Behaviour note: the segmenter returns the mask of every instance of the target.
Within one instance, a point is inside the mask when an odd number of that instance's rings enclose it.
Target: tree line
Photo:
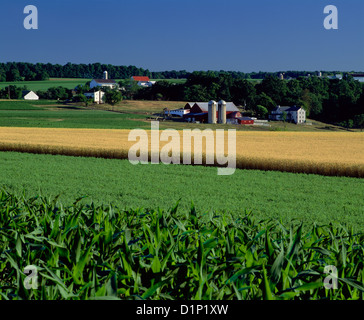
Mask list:
[[[139,68],[135,66],[117,66],[109,64],[94,63],[90,64],[78,64],[68,63],[64,65],[47,63],[42,63],[8,62],[6,63],[0,63],[0,82],[36,81],[46,80],[50,78],[101,78],[104,71],[107,70],[111,78],[116,79],[126,79],[135,76],[147,76],[152,79],[187,79],[192,73],[185,70],[177,70],[154,72],[147,69]],[[218,74],[229,74],[234,79],[263,79],[269,76],[279,76],[281,72],[287,78],[291,77],[295,78],[317,73],[317,71],[293,71],[271,72],[255,72],[247,73],[236,71],[225,71],[221,70],[214,72]],[[337,71],[324,71],[322,75],[332,75],[338,73]]]

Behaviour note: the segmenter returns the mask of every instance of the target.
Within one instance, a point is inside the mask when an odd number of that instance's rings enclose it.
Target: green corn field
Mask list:
[[[149,300],[267,300],[362,300],[364,296],[364,270],[363,265],[364,233],[355,233],[339,225],[318,225],[304,226],[298,221],[293,221],[289,227],[274,219],[256,221],[252,213],[244,211],[237,220],[228,214],[199,213],[192,204],[190,212],[179,212],[178,205],[168,211],[146,208],[127,210],[111,206],[83,205],[79,198],[72,206],[64,207],[57,199],[17,197],[5,191],[0,191],[0,300],[83,300],[96,299]],[[337,269],[337,277],[331,278],[332,285],[337,280],[337,287],[326,288],[325,281],[330,274],[324,268],[330,265]],[[28,266],[35,266],[37,277],[29,281],[29,273],[24,272]]]

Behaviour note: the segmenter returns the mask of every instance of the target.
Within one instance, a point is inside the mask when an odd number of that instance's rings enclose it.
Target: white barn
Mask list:
[[[306,112],[303,108],[295,106],[291,107],[287,107],[277,106],[277,108],[273,110],[269,116],[270,121],[271,120],[282,121],[283,119],[283,113],[285,112],[287,115],[286,121],[295,122],[293,123],[300,124],[305,123],[306,119]]]
[[[104,79],[93,79],[90,84],[90,89],[92,89],[96,87],[100,87],[113,89],[117,87],[117,85],[115,81],[114,80]]]
[[[108,73],[109,72],[105,71],[103,73],[103,79],[93,79],[90,84],[90,89],[92,89],[96,87],[100,87],[113,89],[117,87],[118,86],[115,80],[108,79]]]
[[[23,91],[22,94],[23,99],[28,100],[39,100],[39,96],[35,93],[32,91]]]

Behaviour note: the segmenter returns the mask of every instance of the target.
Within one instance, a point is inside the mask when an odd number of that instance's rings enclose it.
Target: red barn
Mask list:
[[[249,125],[253,125],[254,124],[254,120],[248,117],[241,117],[237,118],[239,124]]]

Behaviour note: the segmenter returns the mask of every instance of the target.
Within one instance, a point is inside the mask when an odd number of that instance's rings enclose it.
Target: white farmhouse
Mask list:
[[[32,91],[23,91],[22,94],[23,99],[28,100],[39,100],[39,96],[35,93]]]
[[[297,124],[300,124],[305,123],[306,119],[306,112],[303,108],[295,106],[291,107],[285,106],[287,107],[278,106],[273,110],[269,116],[269,119],[279,121],[283,120],[283,114],[286,113],[287,117],[286,116],[286,121],[293,122]]]
[[[104,71],[103,75],[103,79],[93,79],[90,84],[90,89],[92,89],[96,87],[100,87],[113,89],[117,87],[117,82],[116,84],[115,80],[108,79],[108,72],[106,71]]]

